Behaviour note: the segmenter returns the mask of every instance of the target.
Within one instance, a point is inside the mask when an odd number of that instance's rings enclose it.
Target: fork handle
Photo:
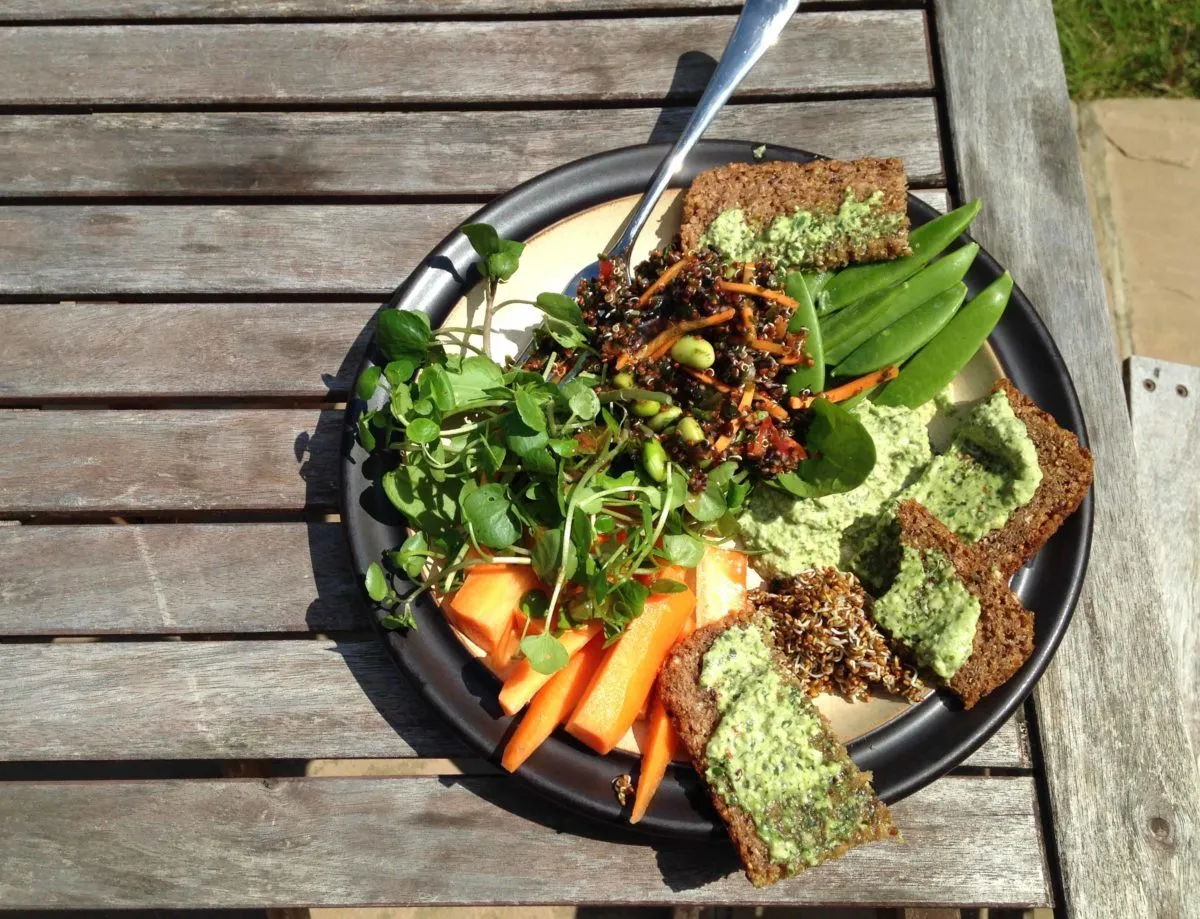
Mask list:
[[[619,238],[609,251],[609,258],[622,258],[628,268],[634,243],[660,198],[682,166],[688,154],[735,90],[767,49],[773,45],[784,27],[799,5],[800,0],[747,0],[719,62],[692,115],[679,137],[652,176],[648,187],[636,207]]]

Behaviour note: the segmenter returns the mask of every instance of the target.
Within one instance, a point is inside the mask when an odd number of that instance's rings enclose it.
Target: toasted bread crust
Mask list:
[[[1012,513],[1003,527],[986,535],[976,543],[977,548],[995,564],[1005,578],[1009,578],[1031,559],[1081,504],[1093,480],[1093,460],[1089,451],[1081,446],[1077,437],[1059,426],[1052,416],[1040,409],[1007,379],[1001,379],[993,387],[992,392],[1002,392],[1025,427],[1035,447],[1044,478],[1030,502]]]
[[[660,696],[697,772],[703,780],[708,766],[707,745],[720,719],[714,694],[700,685],[700,674],[704,656],[718,636],[728,628],[753,623],[759,615],[750,608],[738,615],[701,628],[674,648],[660,672],[657,685]],[[709,786],[709,794],[718,813],[725,823],[748,878],[755,887],[764,887],[792,874],[788,866],[772,861],[768,847],[759,836],[752,816],[736,804],[727,801]],[[853,846],[898,835],[886,806],[877,801],[873,821],[844,845],[828,855],[826,859],[838,857]],[[870,773],[859,772],[851,763],[847,781],[869,788]],[[826,720],[821,716],[825,729],[831,730]]]
[[[947,683],[969,709],[1013,676],[1033,651],[1034,617],[1008,588],[1007,579],[977,547],[964,543],[922,505],[907,499],[899,505],[897,512],[902,544],[919,551],[936,550],[947,557],[969,593],[979,601],[981,611],[970,657]]]
[[[703,172],[691,184],[685,199],[680,239],[686,251],[695,249],[710,224],[725,210],[740,208],[751,223],[768,224],[775,216],[791,214],[798,209],[825,215],[836,213],[845,200],[846,188],[852,189],[857,200],[864,200],[876,191],[882,191],[884,212],[901,215],[900,229],[892,235],[875,237],[859,247],[848,246],[844,240],[836,241],[814,259],[814,267],[830,269],[852,263],[885,260],[908,254],[907,179],[901,159],[865,158],[853,161],[817,160],[808,163],[774,162],[755,165],[732,164]]]

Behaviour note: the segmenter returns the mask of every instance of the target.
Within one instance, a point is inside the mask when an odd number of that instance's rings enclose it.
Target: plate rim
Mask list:
[[[1054,540],[1068,531],[1067,569],[1059,576],[1065,591],[1049,629],[1040,635],[1030,659],[1014,677],[968,713],[938,690],[912,708],[849,742],[854,761],[880,775],[880,763],[902,750],[924,750],[901,775],[884,775],[878,791],[889,804],[913,793],[961,763],[987,741],[1023,703],[1052,658],[1074,614],[1087,569],[1094,522],[1092,490]],[[581,158],[534,177],[488,203],[462,222],[498,223],[501,234],[526,239],[603,202],[638,193],[670,144],[637,144]],[[1053,409],[1035,400],[1087,446],[1087,429],[1072,378],[1052,337],[1019,285],[1014,285],[1012,301],[1001,323],[1017,321],[1007,336],[1000,326],[989,340],[1006,375],[1038,379],[1043,395],[1055,395]],[[626,753],[595,755],[559,731],[515,774],[537,791],[588,817],[624,826],[629,807],[619,807],[610,789],[591,787],[585,792],[554,775],[560,768],[581,768],[581,756],[593,762],[590,771],[613,776],[636,771],[636,758]],[[432,617],[418,610],[419,631],[401,634],[381,628],[382,609],[367,599],[374,627],[395,663],[439,714],[492,762],[498,759],[497,747],[461,709],[463,694],[438,685],[416,651],[421,642],[452,642],[463,657],[469,658],[435,605]],[[469,243],[457,227],[425,256],[380,309],[417,302],[436,324],[479,279]],[[652,808],[635,830],[642,834],[696,839],[725,835],[692,769],[672,764]],[[354,443],[354,425],[365,404],[353,396],[346,407],[339,472],[340,509],[356,576],[360,582],[370,560],[362,519],[363,451]],[[761,144],[749,141],[704,140],[695,148],[671,187],[685,187],[699,170],[731,162],[807,161],[823,158],[796,148],[768,143],[760,159],[751,152]],[[998,347],[992,338],[1025,340],[1027,335],[1049,361],[1032,368],[1004,360],[1007,352],[1017,353],[1015,345]],[[962,738],[934,754],[927,745],[944,727],[948,716],[975,722]],[[477,666],[495,694],[495,678],[474,660],[462,662],[461,674],[440,675],[479,690]],[[982,247],[967,279],[996,277],[1005,269]],[[909,192],[909,213],[925,222],[939,212]],[[1038,587],[1022,569],[1012,587],[1021,596]],[[476,707],[493,721],[507,723],[495,707],[487,713],[487,699],[474,694]],[[354,377],[369,364],[374,350],[373,334]],[[572,202],[552,207],[551,219],[534,219],[545,210],[545,200]],[[519,213],[529,197],[536,199],[525,215]],[[963,233],[957,245],[975,240]]]

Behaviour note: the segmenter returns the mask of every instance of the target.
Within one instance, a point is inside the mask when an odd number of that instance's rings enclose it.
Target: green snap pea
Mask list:
[[[811,293],[805,277],[798,273],[791,273],[786,278],[785,293],[799,304],[789,321],[788,333],[797,333],[802,329],[808,329],[802,351],[812,360],[811,366],[797,368],[787,377],[786,384],[789,394],[798,395],[806,391],[815,393],[823,390],[825,377],[825,364],[821,331]]]
[[[699,336],[683,336],[671,348],[670,355],[675,361],[686,367],[698,370],[705,370],[711,367],[715,361],[715,351],[711,343]]]
[[[651,430],[660,433],[665,430],[682,415],[682,408],[674,405],[662,407],[661,411],[657,412],[647,423]]]
[[[829,271],[807,271],[802,273],[806,285],[808,289],[810,298],[815,302],[821,293],[835,275],[835,272]]]
[[[1008,302],[1013,286],[1012,277],[1006,272],[959,310],[946,326],[914,355],[875,400],[879,405],[918,407],[933,398],[948,385],[979,349],[998,322]]]
[[[839,272],[828,282],[820,298],[821,314],[834,312],[903,281],[915,274],[944,250],[964,232],[981,210],[981,201],[975,200],[912,230],[909,234],[909,245],[913,254],[891,261],[850,267]]]
[[[662,404],[657,401],[651,400],[638,400],[633,403],[632,407],[632,411],[635,416],[643,418],[651,418],[659,414]]]
[[[651,438],[644,443],[642,451],[642,464],[647,474],[653,481],[660,483],[666,481],[668,457],[665,450],[659,441]]]
[[[693,417],[685,417],[679,423],[676,428],[676,432],[685,443],[692,444],[697,444],[705,440],[705,436],[703,430],[698,422]]]
[[[934,297],[863,343],[835,368],[834,375],[856,377],[890,365],[900,365],[940,331],[956,313],[966,297],[967,289],[961,282]]]
[[[622,372],[615,375],[612,380],[613,386],[618,389],[632,389],[635,385],[635,381],[632,375],[627,372]]]
[[[978,244],[971,243],[938,260],[908,280],[831,318],[823,331],[823,340],[826,362],[839,363],[866,341],[938,294],[960,282],[978,253]]]

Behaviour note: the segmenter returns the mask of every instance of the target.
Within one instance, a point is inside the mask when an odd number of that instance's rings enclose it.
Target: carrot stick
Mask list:
[[[651,596],[646,602],[642,614],[631,622],[619,640],[609,649],[592,682],[566,726],[568,732],[601,754],[609,753],[636,719],[651,690],[663,662],[695,608],[695,595],[689,589],[677,593]]]
[[[660,291],[684,270],[694,260],[691,256],[680,260],[666,270],[639,296],[638,307],[646,305],[651,297],[655,295]]]
[[[823,398],[831,402],[841,402],[883,383],[892,380],[899,374],[898,366],[891,365],[815,395],[806,397],[792,397],[790,403],[793,408],[808,408],[816,398]]]
[[[533,669],[527,660],[521,660],[512,673],[504,682],[499,695],[499,705],[506,715],[514,715],[528,704],[538,691],[550,681],[553,675],[542,674]],[[598,623],[591,623],[584,628],[566,632],[559,636],[560,641],[572,657],[583,649],[598,632],[600,627]]]
[[[757,394],[754,399],[774,418],[780,421],[787,421],[790,417],[786,409],[766,396],[761,394]]]
[[[602,642],[598,638],[593,640],[578,653],[538,691],[505,747],[501,762],[506,771],[513,772],[533,753],[568,716],[578,704],[605,655]]]
[[[654,795],[661,784],[668,766],[680,748],[680,740],[656,691],[653,696],[647,719],[647,728],[639,775],[636,787],[634,804],[629,820],[632,825],[638,823],[645,814]]]
[[[720,279],[715,283],[719,290],[730,293],[737,293],[745,295],[758,297],[776,302],[794,309],[798,308],[799,304],[793,299],[781,292],[759,287],[754,285]]]
[[[684,370],[696,379],[715,389],[719,392],[727,394],[733,391],[733,387],[717,380],[709,373],[685,367]]]
[[[744,414],[750,406],[754,398],[755,392],[755,384],[752,381],[745,386],[737,407],[739,413]]]
[[[723,324],[736,317],[736,311],[730,308],[707,317],[679,322],[665,329],[636,352],[633,358],[635,362],[648,357],[656,359],[667,353],[674,343],[688,333]]]

